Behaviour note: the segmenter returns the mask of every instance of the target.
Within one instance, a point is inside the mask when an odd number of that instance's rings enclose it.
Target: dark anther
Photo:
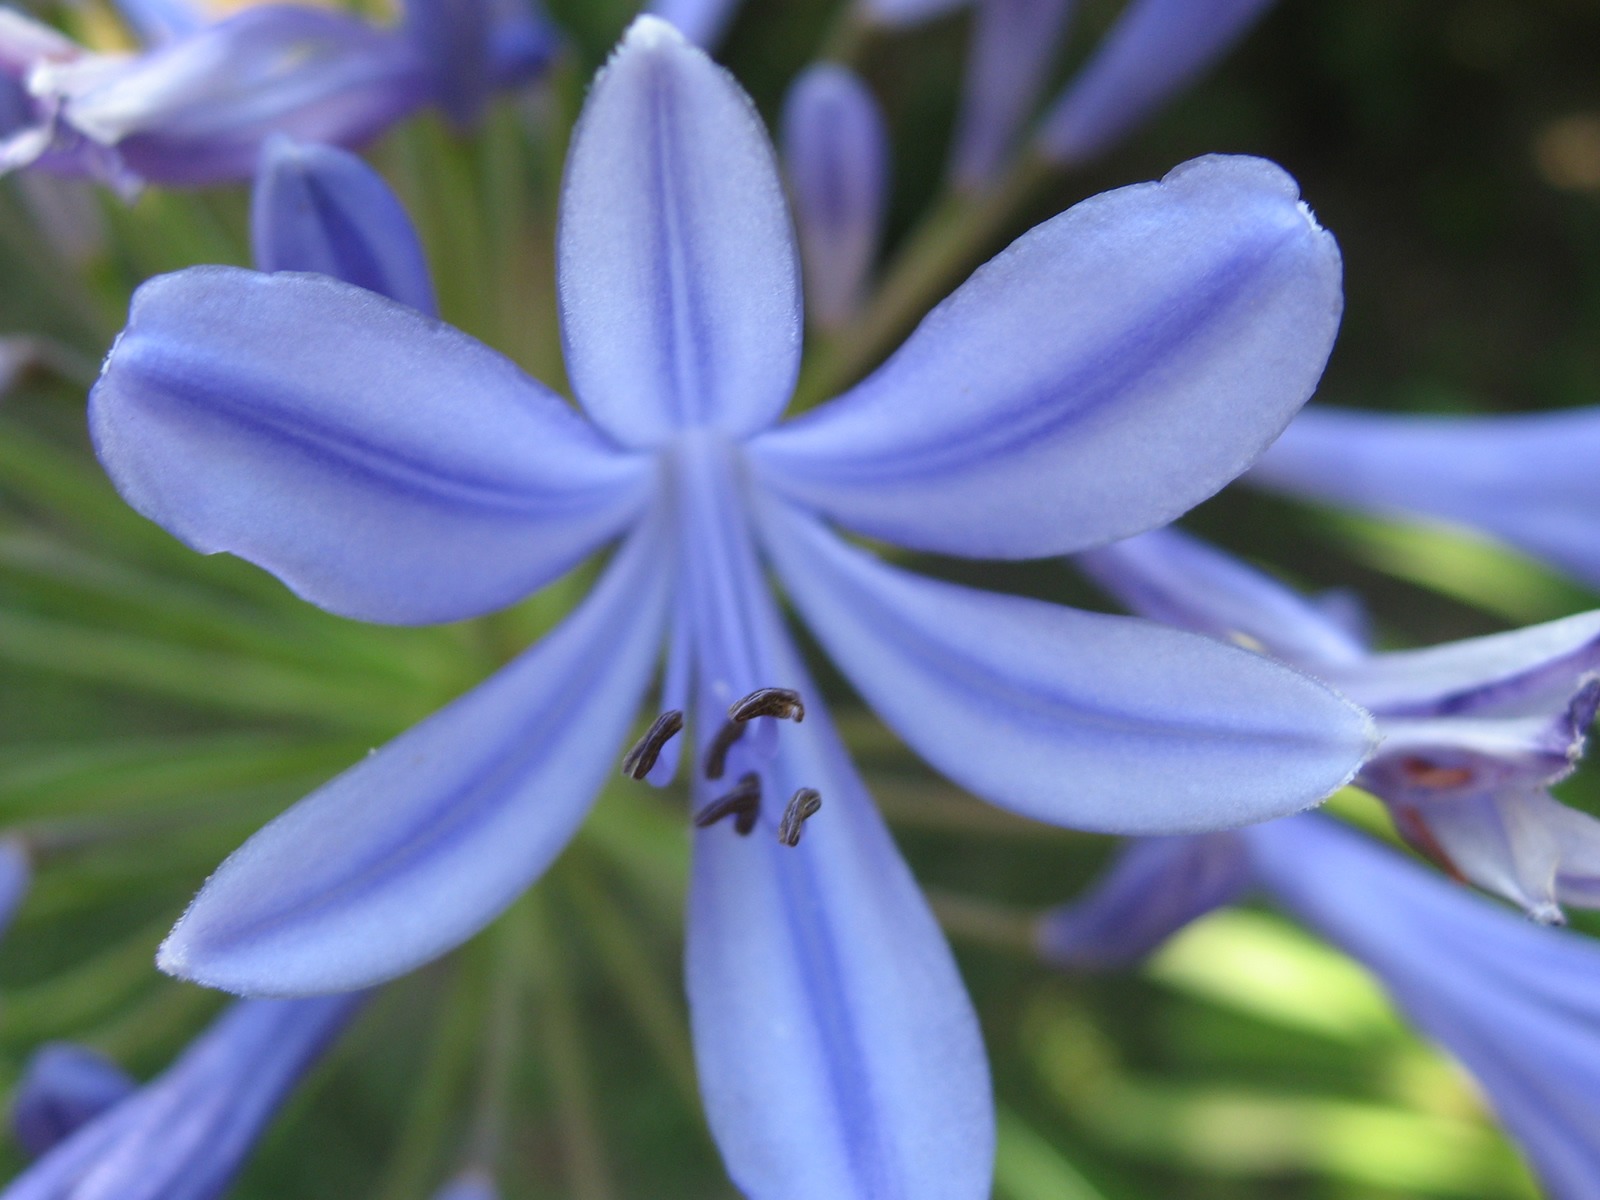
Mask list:
[[[746,836],[754,829],[759,813],[761,795],[760,778],[756,773],[750,772],[743,775],[734,789],[722,797],[707,805],[694,815],[693,822],[698,828],[707,828],[731,814],[734,818],[734,828],[739,835]]]
[[[816,789],[802,788],[796,791],[787,804],[780,823],[778,835],[780,842],[791,847],[797,846],[800,842],[806,820],[817,813],[821,806],[821,795]]]
[[[731,720],[722,724],[705,753],[704,772],[706,779],[718,780],[725,774],[727,754],[734,744],[739,741],[746,729],[743,724]]]
[[[792,719],[797,723],[803,721],[805,713],[804,703],[797,691],[785,688],[768,687],[756,690],[730,706],[728,713],[730,720],[737,722],[745,722],[757,717],[765,716],[783,719]]]
[[[627,753],[622,762],[622,774],[641,781],[655,765],[662,749],[684,727],[684,715],[682,711],[674,709],[662,713],[641,738]]]

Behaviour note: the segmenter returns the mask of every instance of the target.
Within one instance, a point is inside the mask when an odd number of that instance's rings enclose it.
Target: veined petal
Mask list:
[[[773,421],[788,400],[799,366],[801,315],[794,239],[770,143],[752,104],[729,75],[658,18],[640,17],[594,83],[573,136],[561,207],[558,270],[566,362],[574,390],[587,411],[621,444],[638,447],[659,443],[678,429],[708,425],[741,436]]]
[[[446,621],[479,614],[517,600],[571,566],[621,530],[645,503],[649,463],[617,452],[556,397],[501,356],[453,329],[379,296],[328,278],[209,267],[159,277],[138,289],[128,321],[90,398],[91,431],[101,460],[129,503],[201,552],[228,551],[273,571],[298,593],[329,610],[367,620],[406,623]]]
[[[1354,699],[1375,711],[1394,716],[1514,716],[1565,712],[1577,695],[1600,675],[1600,614],[1599,610],[1520,629],[1416,650],[1381,653],[1351,663],[1319,665],[1318,672]]]
[[[72,1043],[54,1042],[45,1044],[30,1056],[12,1099],[10,1123],[15,1138],[29,1157],[39,1158],[102,1113],[132,1094],[138,1086],[135,1080],[113,1062],[92,1049]]]
[[[868,273],[877,254],[887,196],[889,149],[887,129],[875,98],[857,76],[839,64],[819,63],[804,71],[788,92],[783,113],[783,146],[785,166],[794,202],[804,268],[806,305],[811,321],[824,328],[839,328],[854,315]]]
[[[1084,897],[1044,914],[1035,933],[1041,956],[1060,967],[1102,969],[1132,965],[1147,956],[1170,937],[1204,915],[1239,898],[1251,881],[1243,846],[1232,833],[1137,839],[1126,844],[1111,867]]]
[[[697,833],[688,917],[687,968],[697,1062],[707,1114],[735,1184],[753,1200],[981,1200],[989,1195],[994,1147],[992,1102],[981,1035],[948,946],[820,706],[812,703],[803,724],[782,730],[771,775],[786,787],[816,787],[824,799],[798,847],[778,843],[767,826],[742,839],[724,824]],[[815,694],[769,609],[764,613],[780,676]]]
[[[585,603],[543,641],[487,681],[312,794],[256,834],[215,872],[164,943],[157,963],[168,973],[244,995],[294,996],[361,988],[406,972],[451,949],[487,924],[539,875],[570,839],[615,763],[660,649],[670,582],[671,550],[654,521],[634,532]]]
[[[690,41],[706,49],[715,48],[739,8],[741,0],[651,0],[647,11],[671,25]]]
[[[1081,570],[1133,612],[1153,620],[1262,649],[1289,662],[1308,668],[1326,663],[1355,662],[1366,658],[1365,647],[1342,625],[1328,618],[1315,604],[1239,560],[1173,528],[1162,528],[1082,553],[1074,560]]]
[[[276,134],[264,143],[252,198],[251,231],[256,267],[263,272],[295,271],[321,273],[394,299],[430,316],[438,316],[434,292],[420,240],[402,205],[383,179],[357,156],[330,146],[300,143]]]
[[[1106,832],[1173,833],[1221,829],[1307,808],[1347,782],[1374,745],[1374,731],[1367,715],[1312,679],[1269,659],[1222,643],[1140,620],[1082,612],[1029,599],[971,590],[906,574],[849,547],[810,518],[773,501],[762,506],[764,540],[789,593],[815,634],[870,705],[925,759],[956,782],[994,803],[1051,823]]]
[[[1076,0],[978,0],[950,173],[959,186],[974,190],[993,182],[1013,147],[1019,131],[1032,112],[1058,53]]]
[[[1253,485],[1380,514],[1433,517],[1479,530],[1544,559],[1591,586],[1600,587],[1600,540],[1594,536],[1595,514],[1600,508],[1600,407],[1561,412],[1489,417],[1395,416],[1318,407],[1300,415],[1246,479]]]
[[[1550,1196],[1559,1200],[1588,1200],[1600,1173],[1600,1025],[1600,949],[1581,935],[1546,929],[1503,911],[1334,822],[1307,816],[1243,830],[1258,879],[1280,904],[1373,971],[1412,1021],[1461,1060],[1480,1082],[1504,1125],[1526,1152]]]
[[[764,483],[857,529],[909,547],[984,557],[1031,557],[1081,549],[1165,523],[1209,495],[1253,461],[1312,392],[1332,345],[1341,306],[1339,251],[1299,201],[1293,181],[1278,168],[1259,159],[1211,157],[1180,166],[1159,183],[1132,186],[1092,198],[1026,234],[937,307],[886,365],[838,400],[753,440],[751,457]]]
[[[1095,54],[1045,116],[1035,143],[1048,158],[1065,163],[1080,162],[1106,149],[1211,66],[1242,36],[1274,0],[1132,0]]]

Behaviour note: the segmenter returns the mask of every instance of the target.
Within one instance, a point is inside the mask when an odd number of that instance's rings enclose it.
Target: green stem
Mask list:
[[[1024,154],[1015,161],[1011,169],[993,189],[980,193],[949,193],[928,214],[906,242],[857,321],[810,357],[796,390],[795,409],[803,411],[838,392],[874,366],[921,315],[946,293],[959,274],[970,267],[1052,174],[1054,168],[1036,156]]]

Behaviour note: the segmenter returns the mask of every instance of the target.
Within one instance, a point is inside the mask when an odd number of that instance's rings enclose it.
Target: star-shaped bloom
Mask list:
[[[465,619],[515,601],[620,536],[590,596],[550,635],[487,681],[290,809],[220,866],[162,949],[166,970],[231,991],[283,997],[361,987],[426,963],[480,929],[538,876],[571,836],[611,771],[666,644],[659,719],[624,761],[628,775],[666,782],[691,724],[697,821],[688,918],[688,984],[701,1082],[713,1127],[738,1185],[756,1197],[986,1196],[994,1138],[982,1042],[946,944],[830,724],[764,577],[766,565],[861,694],[936,768],[995,803],[1044,820],[1093,829],[1166,833],[1224,827],[1304,808],[1347,780],[1371,745],[1367,715],[1304,675],[1239,649],[1175,630],[932,581],[883,564],[824,523],[930,551],[995,558],[1054,555],[1167,521],[1244,469],[1304,401],[1321,373],[1340,315],[1339,256],[1280,169],[1258,160],[1215,158],[1089,201],[1028,233],[941,304],[884,367],[834,402],[777,426],[798,371],[802,317],[793,237],[766,132],[734,81],[659,20],[640,18],[592,89],[568,159],[557,260],[567,368],[582,414],[491,350],[411,308],[332,278],[199,267],[145,284],[91,399],[91,429],[104,464],[132,504],[199,549],[243,555],[326,609],[367,620],[415,623]]]
[[[1561,921],[1560,904],[1600,907],[1600,821],[1558,803],[1547,790],[1574,771],[1600,701],[1600,610],[1528,628],[1416,650],[1374,654],[1337,619],[1256,569],[1192,537],[1165,528],[1085,553],[1078,561],[1095,579],[1140,615],[1253,646],[1321,677],[1373,713],[1385,740],[1356,780],[1387,803],[1398,830],[1411,844],[1457,875],[1511,900],[1540,921]]]
[[[1371,970],[1417,1029],[1452,1053],[1477,1078],[1507,1131],[1522,1147],[1552,1200],[1591,1200],[1600,1171],[1600,950],[1587,936],[1528,923],[1335,821],[1313,814],[1202,837],[1143,839],[1129,845],[1103,880],[1078,901],[1047,914],[1038,925],[1039,950],[1049,961],[1071,968],[1124,966],[1140,959],[1176,930],[1254,885],[1282,908]]]

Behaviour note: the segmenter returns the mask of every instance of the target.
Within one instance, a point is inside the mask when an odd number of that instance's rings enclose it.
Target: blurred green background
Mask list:
[[[107,251],[75,267],[43,240],[16,179],[0,185],[0,330],[53,338],[65,373],[34,372],[0,405],[0,824],[24,826],[42,845],[38,884],[0,950],[0,1087],[10,1086],[31,1046],[56,1037],[90,1041],[145,1075],[160,1069],[219,1001],[153,972],[153,946],[216,861],[270,814],[485,675],[556,619],[583,585],[582,572],[508,613],[457,627],[391,631],[326,617],[240,562],[199,558],[121,506],[87,452],[83,390],[141,278],[195,262],[246,262],[243,192],[148,193],[130,207],[100,196]],[[1410,1035],[1363,972],[1268,911],[1226,912],[1195,926],[1134,977],[1066,978],[1033,965],[1025,943],[1028,914],[1082,889],[1111,844],[997,814],[921,769],[826,672],[858,760],[951,931],[990,1045],[1001,1118],[997,1196],[1010,1200],[1524,1198],[1537,1193],[1460,1071]],[[1600,4],[1569,0],[1283,0],[1220,69],[1103,161],[1051,184],[1031,218],[1209,151],[1260,153],[1284,163],[1345,252],[1348,310],[1322,400],[1399,411],[1497,412],[1594,404],[1600,392]],[[424,1196],[482,1139],[498,1140],[508,1198],[731,1197],[698,1111],[678,974],[688,835],[680,801],[618,787],[546,880],[498,925],[459,954],[387,989],[277,1126],[235,1190],[241,1200]],[[621,0],[550,0],[576,44],[545,90],[501,108],[470,143],[426,118],[388,136],[372,154],[417,214],[439,274],[444,314],[557,383],[549,240],[564,127],[632,7]],[[1529,562],[1455,531],[1394,526],[1317,511],[1232,490],[1196,511],[1190,525],[1307,587],[1354,586],[1368,599],[1386,645],[1426,644],[1591,608],[1596,599]],[[896,131],[891,239],[910,230],[937,190],[968,29],[960,17],[865,43],[858,59]],[[836,7],[816,0],[748,0],[721,54],[771,119],[787,84],[827,37]],[[925,562],[924,570],[1095,607],[1104,604],[1058,563],[993,568]],[[1121,5],[1085,0],[1059,67],[1065,79]],[[1566,801],[1597,811],[1600,772],[1589,768],[1560,789]],[[1376,803],[1349,792],[1335,806],[1381,831]]]

